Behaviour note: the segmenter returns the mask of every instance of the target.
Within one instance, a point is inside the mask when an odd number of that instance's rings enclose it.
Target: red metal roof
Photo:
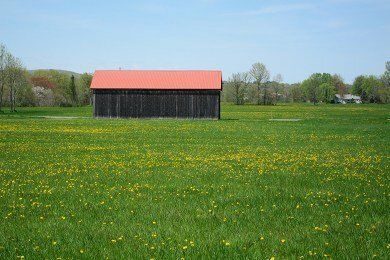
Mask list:
[[[91,89],[169,89],[173,90],[177,89],[188,90],[221,90],[222,78],[222,71],[200,70],[97,70],[94,74],[91,85]]]

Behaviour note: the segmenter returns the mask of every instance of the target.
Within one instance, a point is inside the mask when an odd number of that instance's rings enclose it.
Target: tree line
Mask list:
[[[231,77],[223,85],[222,100],[236,104],[241,105],[246,103],[262,105],[271,105],[280,102],[312,102],[313,104],[322,103],[331,103],[335,102],[335,94],[342,96],[349,94],[359,95],[364,103],[390,103],[390,62],[386,62],[385,71],[381,76],[369,75],[363,75],[356,77],[352,85],[347,85],[339,74],[332,75],[328,73],[315,73],[300,83],[291,84],[283,83],[283,78],[281,74],[276,75],[270,81],[270,73],[264,64],[259,62],[252,65],[249,71],[241,73],[233,73]]]
[[[91,97],[90,84],[92,80],[92,75],[87,73],[81,74],[74,74],[67,72],[63,72],[55,70],[38,70],[30,72],[23,66],[21,60],[11,54],[4,45],[0,43],[0,112],[5,106],[9,106],[11,112],[16,111],[16,107],[21,106],[79,106],[91,104]]]
[[[332,75],[328,73],[315,73],[301,83],[291,84],[284,83],[281,73],[276,75],[270,81],[270,72],[263,63],[255,63],[246,73],[234,73],[223,86],[222,101],[232,102],[238,105],[249,103],[261,105],[269,105],[281,102],[305,102],[309,101],[315,104],[320,102],[331,103],[335,101],[335,94],[344,95],[348,93],[359,95],[364,103],[390,103],[390,62],[386,62],[385,72],[380,76],[371,75],[367,76],[363,75],[356,77],[352,86],[345,84],[343,79],[339,74]],[[92,104],[90,86],[92,79],[92,75],[87,73],[80,74],[54,70],[38,70],[30,72],[26,70],[21,61],[10,53],[4,45],[0,43],[0,112],[4,106],[10,106],[10,111],[15,111],[17,106],[79,106]]]

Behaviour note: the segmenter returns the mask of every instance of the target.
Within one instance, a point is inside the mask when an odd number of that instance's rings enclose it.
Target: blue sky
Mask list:
[[[235,0],[184,0],[178,1],[146,0],[142,1],[38,0],[30,1],[0,0],[0,42],[4,43],[13,54],[21,59],[28,69],[49,68],[64,69],[79,72],[92,72],[96,69],[116,69],[120,67],[124,69],[221,69],[226,80],[233,72],[240,72],[248,70],[252,63],[259,61],[265,63],[272,75],[281,73],[285,81],[290,83],[302,81],[314,72],[340,73],[347,82],[352,82],[355,76],[362,74],[381,74],[384,70],[385,61],[390,59],[390,0],[329,0],[317,1],[293,0],[289,1]]]

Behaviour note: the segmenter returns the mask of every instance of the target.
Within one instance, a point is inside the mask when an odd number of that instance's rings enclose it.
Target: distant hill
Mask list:
[[[57,71],[57,72],[65,74],[70,76],[73,75],[76,77],[80,77],[81,75],[81,74],[76,72],[64,70],[54,69],[38,69],[34,70],[29,70],[27,71],[31,74],[35,72],[36,71]]]

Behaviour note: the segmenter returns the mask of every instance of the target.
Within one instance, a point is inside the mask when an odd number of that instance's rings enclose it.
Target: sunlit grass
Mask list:
[[[29,258],[177,258],[278,258],[295,257],[370,258],[375,256],[386,258],[390,251],[389,218],[389,156],[389,128],[390,107],[382,105],[313,106],[308,104],[271,106],[236,106],[224,104],[222,108],[222,120],[96,120],[91,118],[67,119],[43,119],[39,115],[91,117],[91,108],[22,108],[15,114],[5,113],[0,116],[0,258],[24,257]],[[268,121],[287,118],[302,119],[296,122]]]

